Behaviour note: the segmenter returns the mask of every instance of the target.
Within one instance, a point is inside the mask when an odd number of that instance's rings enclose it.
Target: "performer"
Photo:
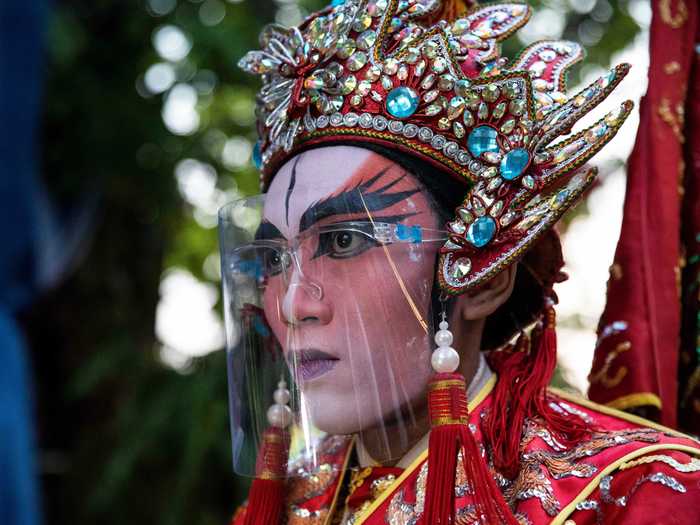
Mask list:
[[[628,101],[588,128],[571,134],[577,121],[595,107],[621,82],[629,67],[621,64],[573,97],[565,95],[566,69],[583,58],[583,49],[573,42],[547,41],[531,45],[510,63],[500,56],[500,42],[528,21],[530,9],[520,2],[469,6],[450,0],[345,0],[312,15],[298,28],[267,27],[260,37],[262,48],[241,59],[243,69],[262,76],[263,86],[258,98],[259,156],[263,194],[233,203],[219,212],[227,333],[234,462],[237,473],[254,477],[248,501],[235,515],[233,524],[381,524],[698,523],[694,502],[700,494],[700,446],[692,437],[547,388],[556,364],[554,284],[563,280],[561,248],[553,225],[593,183],[597,170],[583,165],[613,137],[633,108]]]

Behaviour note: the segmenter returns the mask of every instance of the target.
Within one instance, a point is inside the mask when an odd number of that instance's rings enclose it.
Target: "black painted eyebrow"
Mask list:
[[[286,193],[285,202],[286,212],[285,210],[286,220],[287,226],[289,226],[289,206],[290,200],[296,181],[296,171],[297,165],[303,153],[296,158],[294,163],[292,169],[289,186]]]
[[[392,193],[385,193],[391,188],[406,177],[407,173],[374,191],[370,192],[367,190],[393,166],[389,165],[378,172],[375,176],[351,189],[336,195],[317,202],[304,212],[301,218],[299,232],[304,231],[320,220],[336,215],[347,214],[356,214],[380,211],[389,207],[419,192],[418,188]]]
[[[284,237],[278,228],[272,223],[267,221],[263,221],[258,228],[255,234],[255,240],[262,240],[283,239]]]

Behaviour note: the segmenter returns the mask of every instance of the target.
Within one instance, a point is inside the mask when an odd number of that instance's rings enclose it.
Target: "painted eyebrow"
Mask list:
[[[383,210],[421,191],[417,187],[406,191],[391,193],[386,192],[406,177],[407,173],[372,192],[367,191],[372,185],[387,173],[391,166],[391,164],[378,172],[375,176],[351,189],[317,202],[304,212],[300,221],[300,232],[304,231],[320,220],[340,214],[357,214],[369,211],[374,212]]]
[[[255,240],[264,240],[279,239],[283,239],[284,237],[278,228],[272,223],[267,221],[263,221],[258,228],[255,234]]]

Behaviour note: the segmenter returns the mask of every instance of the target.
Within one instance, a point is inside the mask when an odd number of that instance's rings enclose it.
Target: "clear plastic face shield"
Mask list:
[[[393,463],[427,433],[426,388],[431,372],[435,267],[439,249],[448,237],[440,228],[442,221],[419,181],[396,164],[367,150],[342,145],[308,151],[291,159],[276,175],[267,194],[235,202],[220,210],[220,235],[227,334],[230,399],[235,472],[253,476],[263,434],[270,424],[289,424],[291,440],[288,468],[313,470],[323,462],[323,443],[330,436],[354,434],[363,451],[377,463]],[[291,395],[274,394],[281,380]],[[285,403],[290,409],[274,408]]]

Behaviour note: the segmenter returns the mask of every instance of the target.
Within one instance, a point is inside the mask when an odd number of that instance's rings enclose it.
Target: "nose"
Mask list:
[[[297,264],[292,264],[293,268],[282,304],[282,313],[287,324],[296,325],[309,323],[328,324],[332,318],[332,311],[329,304],[324,300],[322,288],[318,283],[306,277]]]

